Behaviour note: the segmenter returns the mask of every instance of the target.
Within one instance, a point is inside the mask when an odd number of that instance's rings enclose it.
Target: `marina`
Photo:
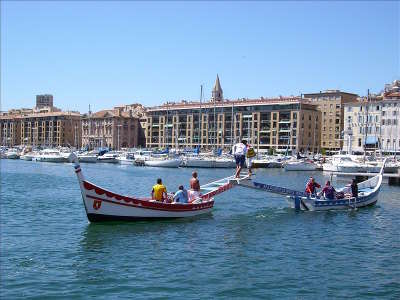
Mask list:
[[[130,283],[120,295],[133,293],[139,297],[146,297],[145,290],[162,294],[173,289],[180,290],[179,295],[188,297],[197,290],[207,297],[218,297],[222,285],[212,278],[224,278],[231,283],[222,289],[238,295],[256,297],[260,295],[274,297],[286,290],[287,294],[299,293],[305,296],[321,298],[331,293],[338,297],[345,295],[360,298],[367,292],[372,297],[391,295],[396,288],[399,271],[397,267],[398,257],[392,250],[400,246],[397,233],[400,229],[398,218],[400,212],[399,187],[382,185],[377,205],[363,209],[309,213],[296,213],[281,196],[241,187],[222,193],[216,197],[213,212],[193,219],[173,219],[168,221],[102,224],[87,222],[80,191],[72,164],[28,161],[7,159],[1,161],[2,199],[1,220],[3,239],[3,254],[0,258],[3,266],[3,297],[8,298],[8,292],[26,296],[57,295],[64,290],[71,297],[85,292],[104,300],[103,290],[94,289],[101,277],[111,284]],[[178,168],[172,177],[168,168],[152,168],[103,163],[82,163],[87,179],[109,190],[128,195],[148,196],[156,178],[161,177],[170,192],[180,184],[188,184],[192,169]],[[302,190],[309,176],[313,176],[321,184],[330,177],[323,172],[312,171],[305,174],[270,168],[256,170],[255,181]],[[201,184],[233,175],[231,169],[198,169]],[[323,290],[314,278],[303,278],[303,269],[317,278],[342,278],[326,282]],[[364,280],[372,284],[355,283],[354,278],[362,275],[364,267],[370,270]],[[334,186],[342,186],[350,181],[338,178],[333,180]],[[204,268],[202,273],[192,272],[205,264],[213,264],[213,268]],[[157,268],[148,268],[148,259],[157,259]],[[142,268],[147,270],[143,280],[138,281],[137,274]],[[122,269],[136,270],[122,275],[118,272]],[[206,284],[194,289],[194,283],[200,281]],[[170,265],[171,259],[179,259],[180,264]],[[160,274],[174,273],[173,279]],[[150,278],[158,278],[156,288]],[[294,282],[289,287],[285,282],[289,280]],[[104,293],[109,296],[112,291],[107,289]],[[328,262],[330,268],[321,267]],[[126,255],[110,255],[122,252]],[[253,284],[258,282],[259,286],[255,289]],[[188,288],[182,292],[182,284]],[[261,282],[260,275],[266,276]],[[351,282],[351,287],[343,282]],[[200,253],[200,258],[193,260]]]
[[[57,1],[28,1],[0,1],[1,20],[0,195],[0,298],[10,300],[210,299],[214,300],[249,299],[400,299],[400,81],[398,67],[400,1],[330,1],[326,2],[236,1],[203,2],[199,1]]]

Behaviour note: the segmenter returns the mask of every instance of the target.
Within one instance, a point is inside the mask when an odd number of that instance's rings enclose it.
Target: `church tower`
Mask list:
[[[218,75],[217,73],[217,76],[214,88],[213,87],[211,101],[213,102],[217,101],[215,102],[223,101],[223,91],[221,87]]]

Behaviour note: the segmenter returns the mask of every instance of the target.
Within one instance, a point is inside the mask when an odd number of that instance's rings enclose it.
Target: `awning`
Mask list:
[[[374,145],[378,143],[378,141],[377,137],[373,136],[367,136],[367,137],[365,141],[365,145],[369,145],[373,144]]]

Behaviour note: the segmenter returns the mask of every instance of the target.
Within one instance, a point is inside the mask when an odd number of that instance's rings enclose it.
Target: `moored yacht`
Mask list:
[[[41,151],[36,155],[32,156],[32,160],[34,161],[47,162],[65,162],[65,158],[61,155],[59,151],[54,149],[45,149]]]

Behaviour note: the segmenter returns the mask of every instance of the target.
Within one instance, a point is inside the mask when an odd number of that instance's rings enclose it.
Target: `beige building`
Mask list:
[[[147,115],[147,121],[145,130],[146,136],[146,146],[153,148],[176,147],[182,148],[187,147],[193,148],[199,146],[205,149],[219,148],[228,149],[237,141],[244,139],[248,140],[252,145],[262,152],[272,148],[282,152],[286,150],[309,151],[317,152],[319,150],[320,124],[321,115],[316,106],[307,102],[299,97],[288,98],[268,99],[263,98],[257,99],[245,99],[233,101],[223,101],[202,103],[196,102],[169,103],[161,106],[148,108]]]
[[[0,116],[1,136],[2,145],[8,146],[23,145],[48,147],[65,146],[80,147],[81,142],[80,131],[80,123],[81,117],[78,112],[28,112],[30,113],[4,115]]]
[[[316,93],[304,94],[303,97],[318,105],[318,108],[321,112],[321,135],[320,140],[321,142],[320,147],[331,151],[337,151],[341,149],[343,145],[343,141],[342,136],[344,128],[344,104],[357,101],[357,94],[342,92],[338,90],[327,90],[327,91]]]
[[[21,136],[20,131],[21,129],[20,122],[17,118],[16,120],[16,115],[10,114],[11,115],[5,114],[3,113],[0,117],[0,135],[1,145],[4,146],[11,147],[22,144],[21,143]]]
[[[384,98],[383,100],[373,101],[360,101],[356,103],[351,103],[345,104],[345,129],[343,150],[350,152],[357,152],[361,153],[365,150],[381,150],[388,153],[400,152],[400,99],[392,98]]]
[[[115,149],[136,147],[140,145],[139,137],[140,135],[140,124],[138,115],[135,115],[135,111],[132,106],[130,110],[127,106],[120,106],[109,110],[104,110],[91,114],[85,115],[82,121],[82,145],[90,149],[101,147],[107,147]]]

